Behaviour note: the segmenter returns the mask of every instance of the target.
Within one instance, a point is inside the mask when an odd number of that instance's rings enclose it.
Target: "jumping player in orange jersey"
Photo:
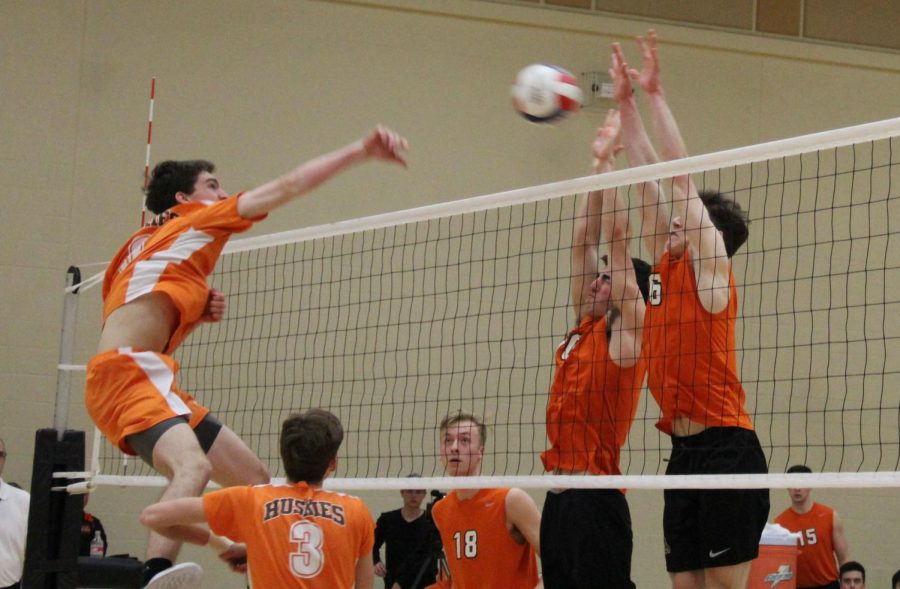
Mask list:
[[[619,457],[635,415],[646,372],[646,362],[641,353],[645,303],[641,285],[646,289],[650,266],[645,261],[630,258],[628,210],[617,189],[613,188],[590,193],[580,200],[573,231],[571,287],[575,326],[555,351],[556,369],[547,406],[547,433],[551,447],[540,455],[546,470],[557,475],[620,475]],[[574,587],[583,588],[634,589],[630,576],[633,541],[630,512],[623,493],[615,489],[554,489],[547,493],[541,520],[542,576],[546,589]],[[613,171],[620,140],[621,121],[618,111],[610,110],[592,145],[595,173]],[[598,275],[598,248],[601,232],[611,251]]]
[[[440,581],[437,586],[458,589],[502,588],[507,589],[529,589],[542,586],[538,575],[536,557],[540,552],[540,514],[532,498],[519,488],[453,490],[433,506],[432,515],[441,537],[450,573],[449,583]],[[449,477],[480,476],[488,428],[472,415],[461,413],[444,418],[440,426],[440,452],[441,460]]]
[[[147,207],[158,216],[148,226],[139,230],[120,250],[108,268],[103,286],[104,324],[97,353],[88,363],[85,399],[89,415],[110,441],[127,453],[138,455],[170,480],[161,500],[198,496],[210,479],[225,486],[268,482],[269,472],[233,431],[225,427],[176,385],[177,364],[171,354],[200,322],[222,320],[225,308],[224,294],[208,288],[206,278],[212,272],[221,250],[233,233],[244,231],[272,210],[308,192],[355,164],[374,159],[406,165],[401,153],[408,147],[405,139],[380,126],[357,141],[309,161],[278,178],[232,198],[221,189],[210,161],[168,161],[157,165],[147,189]],[[152,589],[163,583],[168,587],[197,585],[202,571],[195,563],[172,566],[181,544],[153,533],[148,543],[145,581]]]
[[[166,536],[202,545],[218,541],[213,533],[238,541],[228,549],[229,560],[236,571],[249,570],[251,587],[289,589],[372,589],[374,582],[372,551],[374,539],[374,521],[366,506],[359,498],[322,489],[322,482],[336,467],[336,455],[343,439],[343,429],[337,417],[325,410],[312,409],[285,419],[280,438],[280,451],[288,481],[287,485],[263,485],[226,488],[208,493],[201,498],[185,498],[157,503],[146,508],[141,515],[141,522]],[[207,523],[212,532],[198,524]]]
[[[639,190],[642,234],[655,262],[644,326],[645,351],[648,362],[648,385],[663,414],[656,427],[671,436],[673,447],[666,474],[706,474],[765,473],[768,466],[745,405],[745,393],[738,374],[735,353],[735,324],[737,317],[737,292],[730,258],[748,237],[747,217],[736,202],[716,192],[698,193],[689,174],[673,179],[671,202],[662,190]],[[666,490],[663,522],[667,566],[674,589],[705,588],[745,588],[751,562],[758,554],[759,539],[769,513],[769,489],[743,490]],[[640,118],[630,83],[635,80],[648,99],[663,160],[681,159],[687,155],[681,134],[667,103],[660,78],[656,33],[651,30],[646,38],[637,38],[643,61],[641,72],[627,67],[620,45],[613,44],[612,69],[614,92],[622,118],[625,151],[632,166],[656,163],[659,159]]]
[[[778,516],[774,521],[792,532],[801,532],[800,552],[797,559],[797,589],[840,589],[838,567],[849,560],[849,549],[842,522],[837,512],[830,507],[812,500],[810,488],[792,488],[788,490],[793,504]],[[804,465],[794,465],[788,469],[786,473],[812,473],[811,469]]]

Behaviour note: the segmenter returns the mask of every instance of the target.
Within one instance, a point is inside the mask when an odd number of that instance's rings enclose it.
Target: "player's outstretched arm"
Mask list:
[[[238,214],[242,217],[248,219],[256,218],[312,190],[332,177],[353,165],[371,159],[377,159],[406,166],[403,153],[408,147],[407,140],[386,127],[378,126],[364,137],[343,147],[308,161],[280,177],[240,195],[237,205]]]
[[[612,61],[609,73],[613,82],[614,96],[620,112],[624,150],[629,162],[632,167],[657,163],[659,159],[646,130],[636,104],[628,66],[620,45],[613,42],[612,49]],[[654,262],[658,262],[665,250],[671,214],[671,207],[657,182],[645,182],[637,187],[639,195],[643,237],[645,245],[652,254]]]
[[[166,537],[187,542],[198,545],[209,547],[220,556],[234,544],[228,539],[215,535],[207,528],[199,524],[207,522],[202,498],[191,497],[164,501],[151,505],[144,509],[140,516],[141,523]]]
[[[674,178],[672,190],[672,203],[674,214],[682,219],[694,262],[698,289],[698,296],[705,309],[714,314],[726,307],[729,297],[730,263],[722,236],[714,224],[689,174]],[[660,75],[657,34],[651,28],[646,37],[638,37],[637,41],[642,54],[642,71],[629,70],[629,76],[638,83],[648,97],[662,157],[666,160],[680,159],[688,155],[680,130],[666,99]]]
[[[573,229],[571,289],[572,293],[572,306],[578,323],[593,309],[592,284],[598,274],[598,249],[600,234],[601,210],[603,193],[609,191],[615,192],[615,188],[600,191],[593,191],[579,198]],[[620,127],[618,111],[610,110],[603,125],[598,128],[592,148],[593,154],[592,170],[597,174],[614,170],[615,153],[619,150],[618,143]]]
[[[630,234],[629,225],[629,211],[618,189],[602,190],[601,221],[601,230],[604,240],[609,246],[609,269],[611,277],[610,290],[610,305],[619,310],[619,317],[613,327],[609,350],[610,357],[618,366],[625,367],[633,366],[641,356],[642,331],[645,307],[637,281],[629,249]],[[618,135],[618,111],[610,111],[603,126],[598,132],[598,140],[594,142],[594,154],[597,159],[607,159],[612,166],[613,152],[608,151],[604,142],[601,138],[602,133]]]
[[[533,499],[520,488],[511,488],[506,497],[506,512],[507,520],[512,527],[519,532],[534,549],[536,554],[540,557],[540,525],[541,515]]]

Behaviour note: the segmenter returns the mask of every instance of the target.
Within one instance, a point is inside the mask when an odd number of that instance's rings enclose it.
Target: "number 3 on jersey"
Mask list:
[[[470,559],[477,558],[477,531],[473,530],[468,530],[463,533],[458,531],[454,533],[453,537],[455,542],[456,555],[456,559],[460,560],[464,557]]]
[[[301,578],[311,578],[319,574],[323,568],[325,556],[321,549],[324,537],[322,530],[317,524],[309,521],[301,520],[292,525],[290,529],[290,542],[297,544],[297,550],[289,555],[291,572]]]

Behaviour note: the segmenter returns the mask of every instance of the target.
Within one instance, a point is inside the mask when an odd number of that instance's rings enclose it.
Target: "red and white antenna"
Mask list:
[[[146,189],[149,183],[151,146],[152,142],[152,129],[155,93],[155,76],[151,80],[148,122],[144,177],[144,189]],[[141,217],[141,226],[143,227],[145,223],[146,211],[144,204],[143,197],[141,208],[142,212]]]

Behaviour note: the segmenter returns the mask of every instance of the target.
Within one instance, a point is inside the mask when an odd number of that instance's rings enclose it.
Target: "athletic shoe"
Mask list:
[[[160,572],[153,577],[146,586],[146,589],[200,589],[203,570],[201,566],[195,563],[190,562],[186,562],[174,566]]]

